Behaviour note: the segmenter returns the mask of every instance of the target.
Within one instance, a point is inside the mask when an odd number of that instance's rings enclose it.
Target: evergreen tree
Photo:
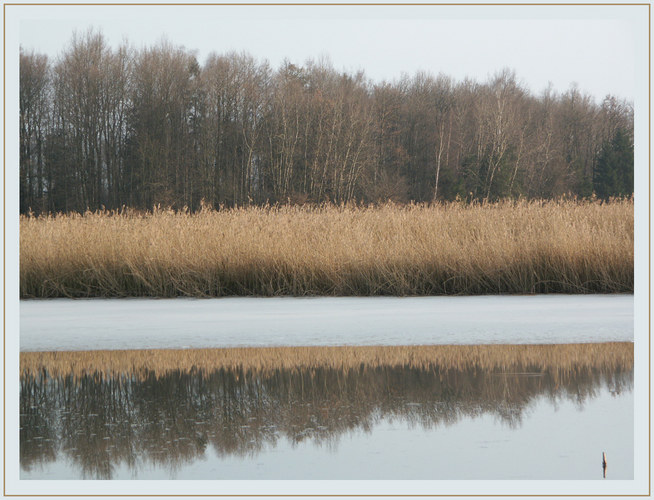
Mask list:
[[[622,128],[618,128],[610,141],[605,141],[597,159],[594,178],[594,190],[598,197],[606,199],[612,196],[628,196],[632,194],[634,189],[634,155],[633,144],[627,132]]]

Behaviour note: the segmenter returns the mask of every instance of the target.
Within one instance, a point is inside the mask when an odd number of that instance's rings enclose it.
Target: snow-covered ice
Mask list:
[[[20,351],[275,346],[477,344],[510,343],[520,344],[634,341],[634,297],[630,295],[536,295],[532,296],[399,297],[228,298],[212,299],[151,299],[25,300],[20,302]]]

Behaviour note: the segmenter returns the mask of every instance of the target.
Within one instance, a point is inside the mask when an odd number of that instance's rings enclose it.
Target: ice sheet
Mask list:
[[[209,299],[149,299],[25,300],[20,303],[20,351],[230,347],[257,346],[475,344],[512,343],[520,344],[634,341],[634,295],[535,295],[531,296],[397,297],[229,298]]]

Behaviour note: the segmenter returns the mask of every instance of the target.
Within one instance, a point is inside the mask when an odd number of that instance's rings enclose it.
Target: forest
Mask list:
[[[494,201],[506,198],[621,197],[633,194],[633,104],[612,95],[599,100],[574,86],[559,94],[550,87],[537,95],[524,87],[513,70],[502,69],[482,83],[423,72],[399,76],[393,81],[372,82],[362,71],[352,74],[337,71],[325,57],[298,65],[287,60],[277,68],[246,53],[212,53],[201,66],[195,52],[166,41],[136,50],[127,42],[114,49],[101,33],[91,30],[73,35],[69,44],[56,59],[20,48],[20,213],[62,213],[102,210],[169,208],[194,211],[207,206],[214,208],[272,204]]]

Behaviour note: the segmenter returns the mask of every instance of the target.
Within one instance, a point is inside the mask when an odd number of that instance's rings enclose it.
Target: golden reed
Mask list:
[[[277,370],[308,370],[320,368],[343,370],[384,367],[407,367],[423,369],[454,370],[461,371],[471,369],[505,372],[537,371],[558,374],[571,374],[593,370],[614,370],[627,371],[633,369],[633,343],[629,342],[539,345],[464,345],[296,347],[135,350],[75,351],[55,352],[20,352],[20,368],[22,376],[37,376],[46,372],[51,377],[95,375],[111,377],[123,375],[145,376],[152,373],[159,377],[173,372],[194,373],[209,373],[216,370],[224,370],[265,373]]]
[[[255,207],[220,210],[205,209],[194,214],[161,210],[141,214],[127,210],[121,213],[105,212],[34,217],[20,217],[20,297],[226,296],[231,295],[412,295],[526,293],[634,293],[634,200],[615,200],[609,203],[563,200],[558,201],[508,201],[484,204],[388,205],[372,207],[338,206],[293,206]]]

